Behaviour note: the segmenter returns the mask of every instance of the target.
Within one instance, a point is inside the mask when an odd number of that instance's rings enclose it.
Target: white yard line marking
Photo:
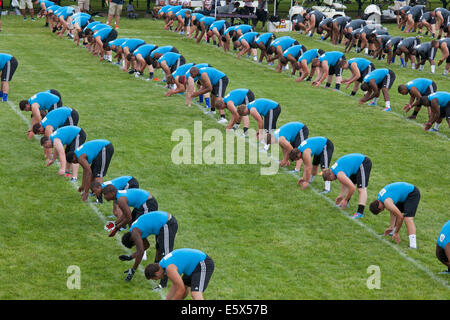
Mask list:
[[[31,125],[31,121],[25,117],[17,107],[11,101],[7,101],[12,110],[29,126]],[[88,203],[91,209],[98,217],[103,223],[103,225],[106,224],[107,220],[94,203],[89,201]],[[131,254],[131,250],[122,245],[120,237],[117,235],[113,238],[115,238],[118,244],[129,254]],[[162,300],[165,300],[166,296],[163,290],[157,290]],[[76,190],[78,190],[78,185],[74,183],[70,182],[68,183]],[[150,280],[150,285],[154,287],[158,284],[156,281]],[[144,269],[141,264],[138,268],[144,276]],[[38,142],[39,140],[38,136],[34,135],[34,137]]]

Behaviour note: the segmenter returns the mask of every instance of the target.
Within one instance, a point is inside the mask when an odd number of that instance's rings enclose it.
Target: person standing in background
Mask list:
[[[107,23],[109,25],[111,25],[112,20],[115,16],[115,28],[119,30],[119,23],[120,17],[122,10],[124,1],[122,0],[109,0],[109,7]]]

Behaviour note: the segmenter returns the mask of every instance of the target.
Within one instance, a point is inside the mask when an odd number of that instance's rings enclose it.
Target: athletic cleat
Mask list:
[[[164,288],[163,287],[161,284],[158,284],[154,289],[153,287],[153,291],[158,291]]]
[[[324,189],[324,190],[319,193],[322,194],[327,194],[331,192],[331,190],[328,190]]]
[[[450,270],[445,270],[447,271],[439,272],[438,274],[446,275],[450,275]]]
[[[407,117],[408,119],[413,120],[417,118],[417,116],[415,115],[411,115]]]
[[[79,180],[76,178],[75,178],[72,177],[69,181],[73,183],[75,183]]]
[[[378,105],[374,102],[372,102],[367,105],[371,106],[376,106]]]
[[[387,112],[391,111],[391,108],[389,107],[387,107],[382,110],[385,112]]]
[[[353,215],[352,219],[359,219],[364,217],[364,214],[362,214],[357,212]]]
[[[221,124],[226,124],[228,121],[227,122],[226,118],[220,118],[217,122]]]
[[[439,130],[440,129],[432,128],[427,131],[434,132],[438,132]]]

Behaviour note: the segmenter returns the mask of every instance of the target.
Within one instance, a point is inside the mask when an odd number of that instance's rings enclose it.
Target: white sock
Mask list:
[[[413,235],[409,235],[410,245],[411,248],[417,248],[416,240],[416,236],[414,233]]]
[[[449,71],[445,69],[443,73],[443,75],[447,75]]]
[[[368,54],[369,53],[369,49],[367,48],[365,48],[365,54]]]
[[[440,125],[440,123],[435,123],[434,128],[434,129],[438,130],[436,129],[439,129]]]
[[[419,71],[423,71],[424,69],[424,65],[420,65],[419,67]]]
[[[146,261],[147,259],[146,251],[145,250],[142,258],[142,260]]]
[[[378,98],[374,98],[372,102],[375,104],[377,104],[378,100]]]
[[[415,63],[411,63],[411,68],[414,69],[415,69]]]
[[[314,179],[315,176],[313,176],[311,175],[309,182],[310,183],[312,183]]]
[[[388,108],[390,108],[390,101],[386,101],[385,103],[385,107]]]
[[[330,191],[331,187],[331,181],[325,181],[325,190]]]
[[[435,65],[431,65],[431,72],[434,73],[435,73],[435,70],[436,66]]]

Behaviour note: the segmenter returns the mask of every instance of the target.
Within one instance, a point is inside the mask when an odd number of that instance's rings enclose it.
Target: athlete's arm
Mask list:
[[[342,207],[345,208],[348,202],[351,198],[356,188],[352,181],[346,176],[344,172],[340,171],[337,175],[337,180],[341,183],[343,187],[345,187],[348,191],[344,198],[342,199],[341,204]]]
[[[386,200],[385,198],[384,204],[385,208],[392,214],[395,216],[395,231],[393,236],[392,236],[394,240],[398,243],[400,242],[399,231],[403,223],[403,219],[404,219],[403,215],[400,211],[395,205],[392,199],[391,198],[387,198]]]
[[[117,204],[122,212],[122,214],[116,221],[116,228],[119,229],[126,226],[129,222],[130,224],[132,220],[132,215],[130,209],[128,205],[128,201],[126,197],[121,197],[117,199]]]
[[[200,80],[202,85],[200,89],[192,94],[191,97],[196,97],[198,96],[209,92],[212,91],[212,85],[210,80],[206,72],[202,74]]]
[[[83,153],[78,159],[78,163],[82,166],[83,170],[82,184],[80,188],[83,192],[82,196],[82,200],[85,201],[87,200],[89,192],[89,189],[92,177],[92,173],[90,165],[87,160],[87,156]]]
[[[293,149],[291,144],[288,142],[284,136],[280,137],[278,142],[279,144],[282,149],[283,154],[283,158],[281,162],[280,161],[280,166],[287,166],[290,164],[289,161],[289,154],[292,149]]]
[[[60,168],[58,172],[59,175],[64,175],[66,166],[66,160],[65,151],[60,139],[56,138],[53,143],[55,149],[58,155],[60,163]],[[55,161],[53,159],[50,164],[47,165],[49,165]]]
[[[145,250],[146,249],[144,245],[143,240],[141,237],[141,230],[137,228],[133,228],[132,232],[131,233],[131,239],[135,245],[136,247],[136,252],[132,254],[132,257],[136,259],[135,260],[133,267],[134,270],[137,270],[142,260]]]
[[[172,287],[169,293],[166,298],[166,300],[178,300],[183,298],[185,292],[185,288],[184,283],[181,277],[178,272],[176,265],[172,264],[166,268],[166,273],[168,277],[172,282]]]
[[[257,122],[258,128],[258,130],[262,130],[263,128],[263,120],[261,116],[255,108],[251,108],[250,113]]]
[[[304,169],[301,186],[303,190],[304,189],[309,185],[309,183],[311,177],[312,167],[312,163],[311,150],[307,149],[302,153],[302,157],[304,165]]]

